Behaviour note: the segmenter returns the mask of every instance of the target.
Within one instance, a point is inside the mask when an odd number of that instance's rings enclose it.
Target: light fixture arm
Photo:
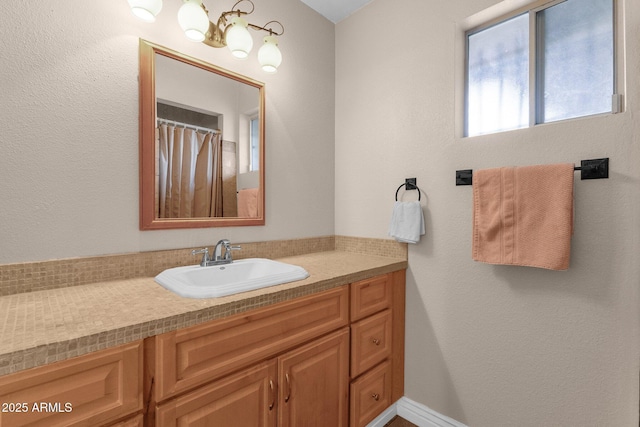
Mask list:
[[[254,3],[250,0],[238,0],[232,7],[230,11],[223,12],[220,16],[217,22],[217,27],[221,29],[228,27],[227,17],[232,15],[236,15],[239,17],[243,15],[248,15],[252,13],[255,9]],[[239,9],[235,9],[237,5],[244,2],[251,3],[251,10],[247,11],[243,11]]]
[[[248,26],[249,27],[255,30],[261,30],[269,32],[269,35],[274,36],[280,36],[284,34],[284,27],[280,22],[276,20],[273,20],[268,22],[262,26],[260,26],[249,23]],[[274,24],[274,23],[279,25],[281,29],[279,32],[274,30],[270,27],[269,28],[269,24]]]

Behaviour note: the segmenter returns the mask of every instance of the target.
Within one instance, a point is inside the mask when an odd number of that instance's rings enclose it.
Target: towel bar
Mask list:
[[[594,179],[605,179],[609,177],[609,158],[582,160],[580,167],[574,167],[574,171],[581,171],[581,180]],[[456,170],[456,186],[468,185],[472,185],[472,181],[473,169],[467,169],[465,170]]]
[[[420,202],[421,198],[421,192],[419,188],[418,188],[416,184],[417,180],[416,178],[406,178],[404,183],[399,186],[396,191],[395,200],[398,201],[398,193],[400,189],[404,186],[406,187],[406,190],[417,190],[419,197],[418,199]]]

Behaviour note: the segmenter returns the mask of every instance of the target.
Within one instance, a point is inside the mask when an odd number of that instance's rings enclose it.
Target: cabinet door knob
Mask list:
[[[285,377],[287,388],[287,393],[284,399],[285,403],[286,403],[290,400],[291,392],[291,388],[289,374],[287,373],[286,372]]]
[[[376,401],[379,401],[380,395],[376,393],[373,393],[371,397]]]
[[[377,346],[379,346],[381,342],[381,340],[376,338],[373,338],[371,342]]]
[[[275,399],[274,384],[272,380],[269,380],[270,391],[271,397],[271,401],[269,405],[269,410],[271,411],[274,407],[275,403]]]

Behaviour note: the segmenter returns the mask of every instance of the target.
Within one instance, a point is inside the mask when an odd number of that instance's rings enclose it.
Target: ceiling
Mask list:
[[[300,0],[321,14],[334,23],[336,23],[350,15],[354,12],[372,1],[373,0]]]

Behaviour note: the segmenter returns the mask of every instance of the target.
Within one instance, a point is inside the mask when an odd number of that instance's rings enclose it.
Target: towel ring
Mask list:
[[[406,183],[401,184],[396,191],[395,200],[398,201],[398,195],[399,191],[403,186],[407,187],[407,190],[417,190],[419,196],[418,201],[422,200],[421,199],[421,192],[418,186],[414,183],[408,182],[404,182]]]

